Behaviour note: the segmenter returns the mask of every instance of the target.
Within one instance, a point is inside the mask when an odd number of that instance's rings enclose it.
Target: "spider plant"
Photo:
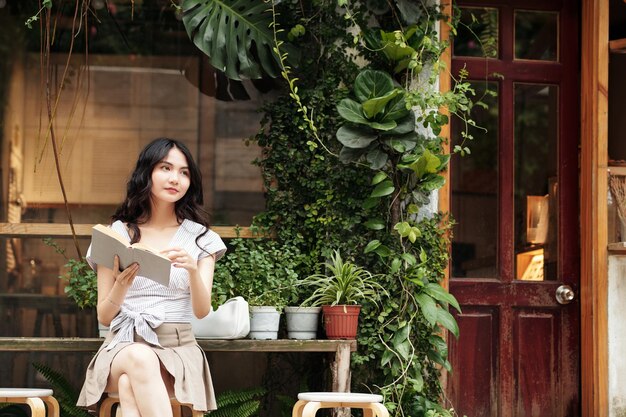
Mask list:
[[[377,304],[382,293],[387,294],[386,290],[378,282],[379,275],[375,275],[363,268],[349,261],[344,261],[338,251],[334,251],[329,260],[321,265],[326,272],[311,275],[301,281],[302,285],[313,287],[313,292],[303,303],[303,305],[319,306],[326,305],[354,305],[361,304],[364,300]]]

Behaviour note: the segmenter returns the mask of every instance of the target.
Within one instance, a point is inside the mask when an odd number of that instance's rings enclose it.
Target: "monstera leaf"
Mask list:
[[[273,50],[274,46],[273,31],[270,27],[272,20],[272,14],[269,5],[262,0],[183,0],[182,4],[183,12],[183,22],[189,37],[199,49],[207,55],[212,66],[225,73],[227,77],[235,80],[246,79],[259,79],[265,74],[275,78],[280,74],[279,60]],[[289,56],[294,54],[285,43],[284,47]]]

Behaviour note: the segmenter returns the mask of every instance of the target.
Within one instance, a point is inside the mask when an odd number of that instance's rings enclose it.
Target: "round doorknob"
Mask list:
[[[556,298],[557,302],[563,305],[568,304],[574,300],[575,296],[574,292],[572,289],[569,285],[562,285],[557,288],[556,293]]]

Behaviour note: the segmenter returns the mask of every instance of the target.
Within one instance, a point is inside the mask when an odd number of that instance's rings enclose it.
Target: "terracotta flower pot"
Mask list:
[[[357,334],[359,311],[360,313],[361,305],[340,305],[332,306],[326,305],[322,307],[324,326],[327,338],[332,339],[355,339]]]

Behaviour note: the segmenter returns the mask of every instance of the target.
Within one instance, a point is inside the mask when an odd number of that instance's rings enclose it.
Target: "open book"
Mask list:
[[[169,286],[171,262],[167,257],[158,253],[158,251],[140,243],[130,244],[127,239],[112,229],[103,225],[99,224],[92,228],[92,236],[91,257],[95,263],[100,264],[108,268],[113,269],[114,263],[114,256],[118,254],[120,261],[120,270],[127,268],[130,264],[137,262],[140,267],[138,274],[165,286]]]

